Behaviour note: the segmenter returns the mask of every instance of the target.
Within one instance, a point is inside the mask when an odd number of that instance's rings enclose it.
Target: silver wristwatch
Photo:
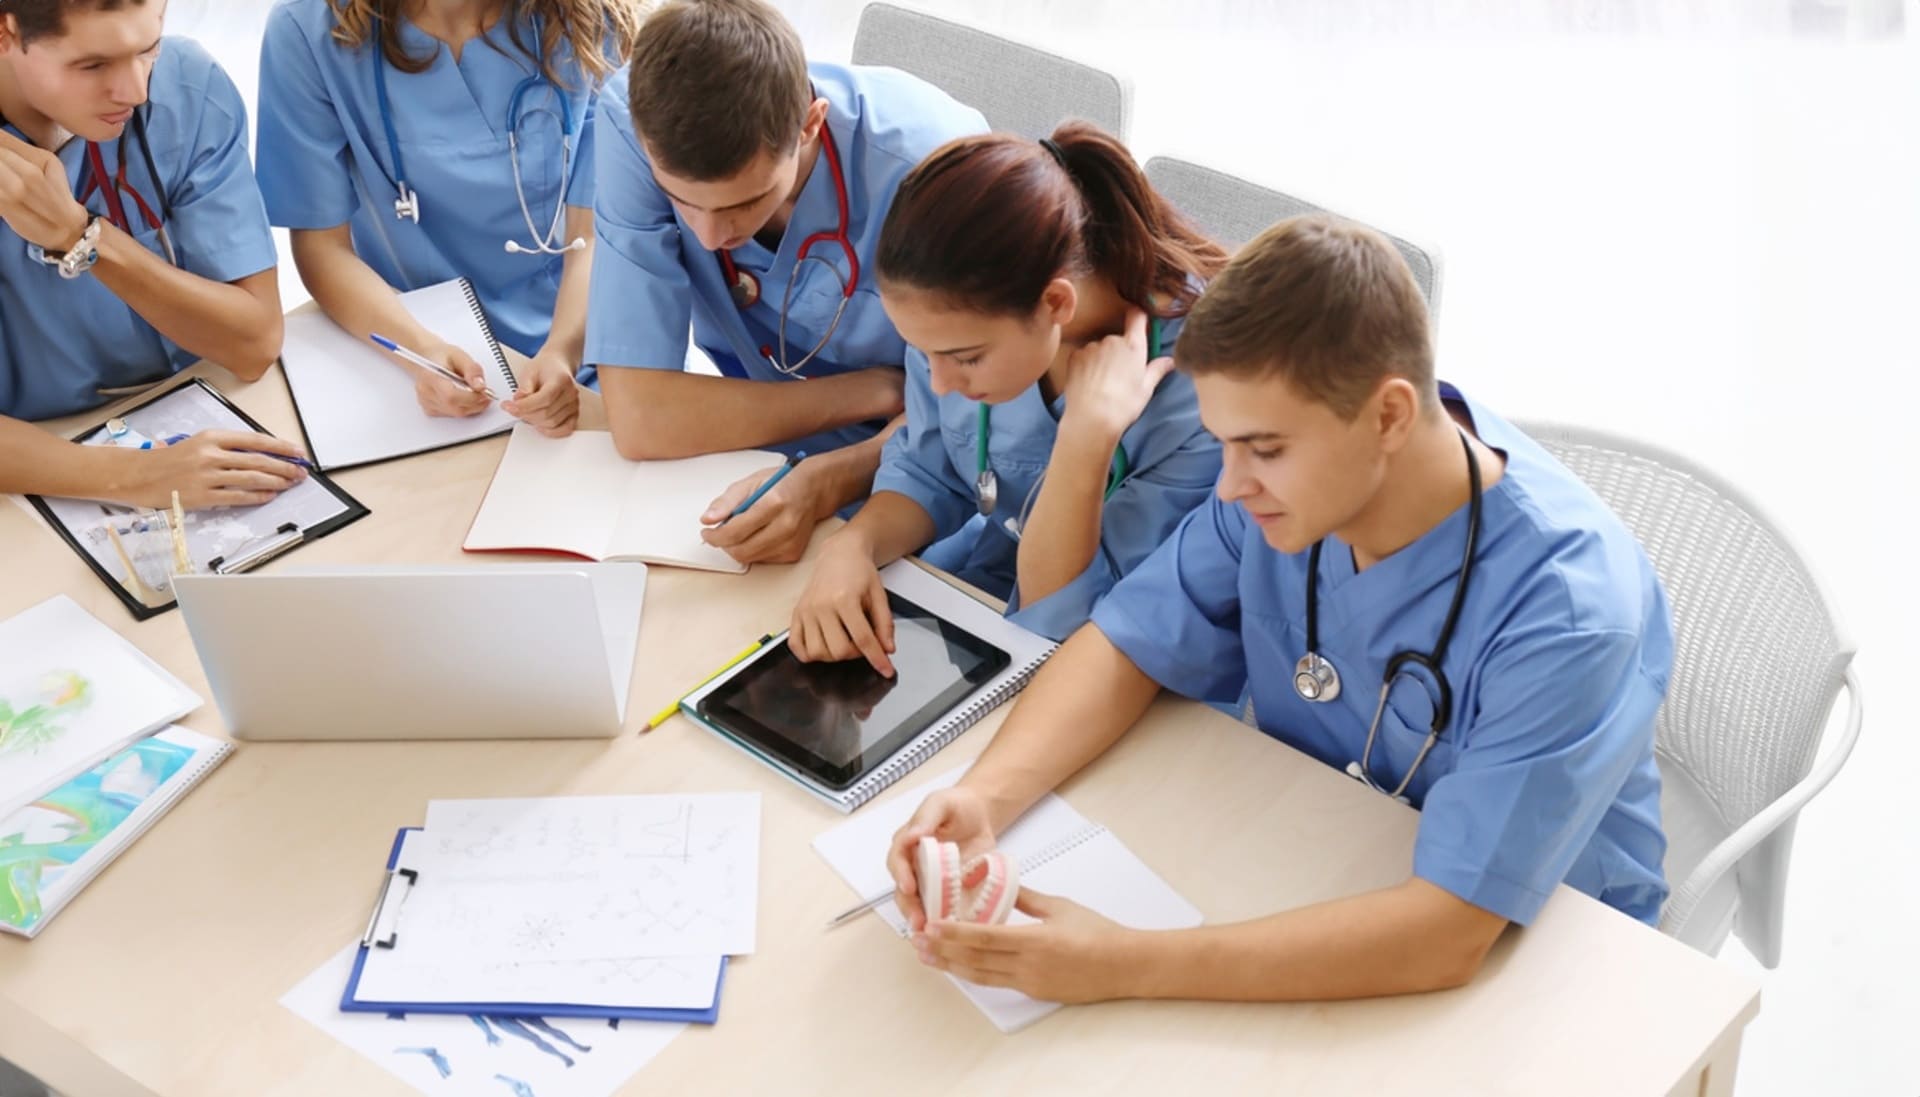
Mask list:
[[[98,244],[105,218],[97,213],[90,217],[80,238],[73,247],[61,255],[43,252],[41,258],[43,262],[56,267],[61,277],[65,279],[75,279],[92,268],[98,260]]]

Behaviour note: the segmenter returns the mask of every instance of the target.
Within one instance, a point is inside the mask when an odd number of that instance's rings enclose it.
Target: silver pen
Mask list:
[[[826,925],[826,929],[833,929],[856,919],[861,915],[878,907],[894,897],[894,892],[890,890],[862,902],[850,908],[831,919]]]

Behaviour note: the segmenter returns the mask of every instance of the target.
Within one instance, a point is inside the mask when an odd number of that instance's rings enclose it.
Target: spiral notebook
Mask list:
[[[0,820],[0,865],[7,865],[7,887],[0,889],[0,931],[31,938],[98,874],[233,751],[233,744],[174,725],[135,743]]]
[[[906,559],[882,569],[882,582],[890,590],[1004,652],[1011,658],[1005,668],[954,704],[948,713],[843,790],[824,786],[801,771],[749,745],[701,716],[701,700],[753,665],[750,659],[709,681],[680,702],[684,714],[800,784],[803,788],[842,812],[851,812],[908,774],[1002,704],[1017,694],[1058,645],[1006,620],[1000,613]],[[777,645],[784,633],[773,638]]]
[[[295,409],[316,464],[326,470],[337,470],[435,450],[507,432],[516,421],[495,403],[477,416],[462,418],[428,416],[418,405],[413,374],[372,344],[357,338],[314,309],[288,314],[281,362]],[[400,294],[400,301],[422,326],[468,354],[487,372],[489,387],[501,395],[517,391],[517,383],[470,282],[460,279]]]
[[[998,848],[1018,863],[1020,887],[1073,900],[1123,925],[1136,929],[1169,930],[1201,925],[1204,916],[1105,827],[1086,818],[1057,796],[1049,793],[999,836]],[[951,786],[962,774],[957,770],[933,779],[863,816],[822,833],[813,840],[814,849],[862,900],[893,891],[893,885],[884,862],[892,837],[929,793]],[[982,986],[948,977],[1003,1033],[1017,1031],[1058,1009],[1060,1004],[1038,1000],[1009,989]],[[905,919],[890,901],[875,911],[899,936],[908,934]],[[1016,910],[1009,919],[1012,924],[1032,923],[1028,916]]]

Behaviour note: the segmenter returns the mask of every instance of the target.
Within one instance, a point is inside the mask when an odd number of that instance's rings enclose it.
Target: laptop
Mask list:
[[[251,741],[588,738],[617,736],[624,724],[647,576],[644,563],[557,565],[343,567],[251,574],[175,576],[173,588],[216,701],[233,737]]]

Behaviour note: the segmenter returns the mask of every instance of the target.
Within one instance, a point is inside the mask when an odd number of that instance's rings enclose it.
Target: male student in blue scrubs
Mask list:
[[[206,431],[173,446],[149,450],[74,445],[25,422],[73,414],[159,382],[202,356],[221,363],[245,380],[257,379],[278,356],[283,331],[274,245],[248,159],[246,113],[234,84],[201,47],[187,39],[161,37],[165,0],[3,0],[0,4],[0,491],[44,493],[161,506],[177,491],[186,507],[264,502],[305,475],[299,467],[269,455],[299,455],[292,443],[246,432]]]
[[[597,366],[615,444],[629,458],[654,459],[756,447],[810,455],[748,511],[706,536],[742,561],[799,559],[816,521],[867,495],[886,433],[880,426],[902,414],[905,345],[882,308],[871,267],[886,210],[900,181],[919,160],[952,137],[986,130],[982,116],[920,80],[897,71],[807,63],[797,34],[778,11],[760,0],[677,0],[649,16],[639,33],[629,71],[611,81],[598,101],[599,157],[586,361]],[[694,341],[719,366],[720,378],[684,372],[690,322]],[[772,469],[734,485],[705,516],[716,523]]]
[[[1119,584],[1033,682],[991,745],[956,788],[933,795],[896,837],[888,861],[923,960],[962,978],[1063,1002],[1115,998],[1330,999],[1436,990],[1468,982],[1507,925],[1528,925],[1561,882],[1649,923],[1667,894],[1652,739],[1673,656],[1667,601],[1642,551],[1620,522],[1563,465],[1487,408],[1434,381],[1424,304],[1408,268],[1383,237],[1352,224],[1315,216],[1280,223],[1242,250],[1191,311],[1175,356],[1197,385],[1202,419],[1224,444],[1224,469],[1214,500],[1190,514],[1168,543]],[[978,852],[1038,798],[1103,752],[1144,712],[1162,686],[1198,699],[1233,700],[1248,685],[1261,730],[1422,810],[1409,879],[1390,887],[1236,923],[1166,933],[1128,930],[1061,898],[1022,895],[1034,927],[927,925],[915,892],[910,850],[929,832]],[[1454,627],[1446,627],[1470,543],[1471,562]],[[1392,689],[1383,701],[1380,686],[1402,652]]]

